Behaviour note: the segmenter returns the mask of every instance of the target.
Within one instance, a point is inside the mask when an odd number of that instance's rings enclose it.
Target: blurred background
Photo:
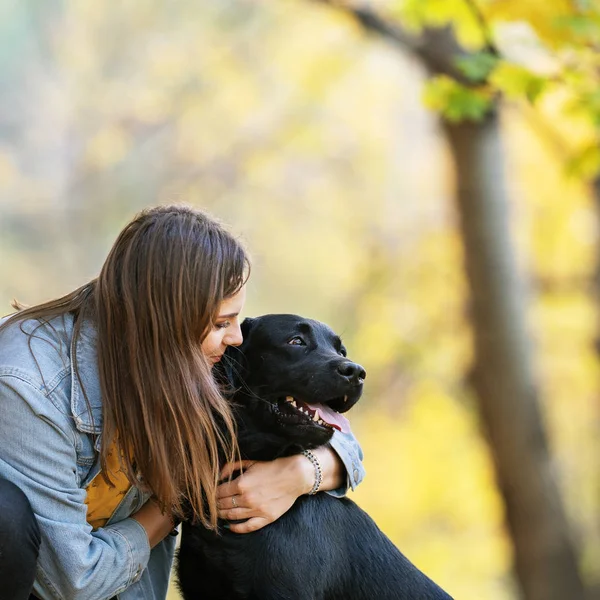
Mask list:
[[[202,207],[223,220],[244,240],[254,258],[246,313],[295,312],[327,322],[341,334],[351,354],[368,372],[364,398],[351,412],[353,428],[364,449],[367,478],[352,496],[408,557],[459,600],[568,600],[600,598],[600,507],[598,303],[599,239],[600,14],[595,1],[485,0],[377,0],[360,3],[306,0],[222,0],[213,2],[126,0],[115,4],[90,0],[2,1],[0,13],[0,314],[9,313],[13,297],[29,305],[64,294],[95,276],[119,230],[143,206],[180,202]]]

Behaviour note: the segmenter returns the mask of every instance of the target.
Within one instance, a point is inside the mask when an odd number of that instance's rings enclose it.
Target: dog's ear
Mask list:
[[[255,318],[248,317],[244,319],[244,320],[241,324],[240,329],[241,327],[241,332],[244,339],[245,340],[248,336],[253,327],[254,326],[257,319]]]

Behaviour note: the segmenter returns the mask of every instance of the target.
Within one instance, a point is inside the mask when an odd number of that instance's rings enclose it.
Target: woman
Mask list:
[[[0,600],[26,600],[30,592],[39,599],[91,600],[112,598],[153,600],[166,597],[175,540],[171,533],[188,502],[193,518],[214,529],[218,519],[248,519],[230,528],[239,534],[255,530],[279,518],[301,494],[309,493],[315,482],[315,466],[302,455],[246,466],[243,476],[218,484],[237,468],[232,415],[210,371],[228,346],[242,342],[239,326],[249,262],[239,242],[204,213],[184,207],[160,207],[142,212],[122,231],[111,250],[98,278],[62,298],[17,312],[0,325]],[[354,438],[336,433],[330,445],[314,451],[323,472],[322,489],[340,496],[362,479],[361,452]],[[229,462],[219,474],[219,455],[226,456]]]

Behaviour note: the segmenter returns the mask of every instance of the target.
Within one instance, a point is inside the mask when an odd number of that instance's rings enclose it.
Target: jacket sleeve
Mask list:
[[[345,484],[339,488],[326,492],[337,497],[344,497],[350,487],[353,491],[365,476],[365,470],[362,463],[363,457],[363,452],[357,440],[352,433],[345,433],[335,430],[329,444],[333,450],[337,453],[346,468],[347,478]]]
[[[26,374],[13,369],[10,373],[0,373],[0,476],[12,481],[26,494],[36,515],[42,536],[35,587],[35,594],[45,599],[100,600],[113,597],[140,579],[150,557],[150,549],[146,532],[138,522],[129,518],[93,532],[86,520],[85,490],[80,488],[77,473],[77,444],[81,442],[64,404],[53,399],[53,392],[44,391],[53,385],[57,389],[61,383],[46,382],[46,387],[38,385]]]

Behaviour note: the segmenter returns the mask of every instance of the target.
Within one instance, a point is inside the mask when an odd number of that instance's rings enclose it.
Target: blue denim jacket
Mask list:
[[[117,595],[120,600],[162,600],[166,597],[176,538],[169,536],[151,550],[145,530],[136,520],[129,518],[149,497],[133,485],[125,496],[105,526],[93,532],[86,520],[86,487],[100,469],[99,455],[102,426],[102,407],[96,355],[95,330],[91,323],[84,322],[79,339],[73,340],[73,317],[66,314],[37,329],[33,337],[23,334],[18,323],[0,331],[0,475],[18,485],[28,497],[38,521],[42,535],[34,593],[43,600],[105,600]],[[349,487],[353,488],[363,479],[362,453],[355,437],[336,432],[330,443],[344,462],[348,475],[347,486],[330,493],[341,497]],[[35,321],[25,321],[22,329],[31,333],[39,323]],[[76,346],[79,377],[75,372],[70,356]],[[90,414],[83,389],[90,404]]]

